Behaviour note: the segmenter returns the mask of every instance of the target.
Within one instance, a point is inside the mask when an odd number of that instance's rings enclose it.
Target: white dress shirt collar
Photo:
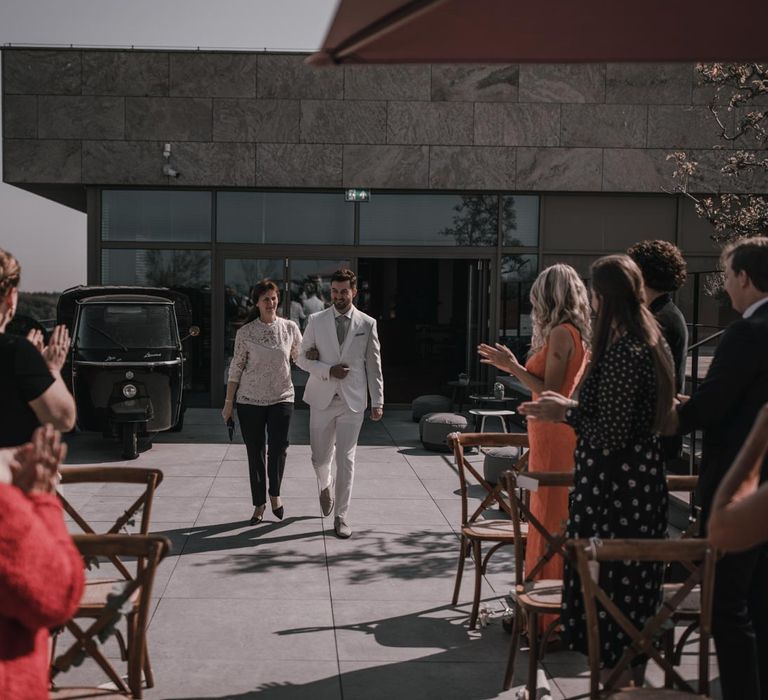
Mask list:
[[[768,296],[765,296],[752,304],[744,311],[743,316],[744,319],[750,318],[755,312],[759,307],[768,302]]]

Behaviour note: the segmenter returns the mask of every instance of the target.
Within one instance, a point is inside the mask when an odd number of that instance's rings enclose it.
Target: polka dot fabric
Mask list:
[[[654,361],[649,348],[636,338],[625,334],[609,348],[584,382],[576,409],[569,411],[567,419],[579,436],[575,456],[574,488],[571,498],[567,530],[569,538],[664,538],[667,531],[667,489],[658,437],[651,433],[656,400]],[[660,603],[663,567],[654,563],[614,562],[600,564],[599,582],[625,614],[640,626],[656,612]],[[587,653],[586,623],[579,578],[575,568],[565,563],[562,617],[564,639],[572,649]],[[628,642],[626,635],[606,613],[598,607],[600,621],[601,661],[604,667],[615,667]]]

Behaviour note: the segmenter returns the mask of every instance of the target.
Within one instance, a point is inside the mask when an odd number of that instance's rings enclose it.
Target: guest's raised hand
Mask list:
[[[66,456],[67,447],[61,440],[61,433],[53,429],[50,423],[34,431],[31,441],[18,448],[14,456],[14,464],[11,465],[13,484],[26,493],[54,493],[58,480],[58,470],[59,466]]]
[[[338,364],[330,367],[330,375],[337,379],[345,379],[349,372],[349,367],[345,364]]]
[[[496,343],[495,347],[485,344],[478,345],[478,353],[481,358],[480,362],[483,364],[489,364],[501,370],[513,373],[521,367],[515,355],[504,345]]]
[[[31,329],[28,333],[26,337],[29,342],[33,344],[38,351],[42,354],[44,350],[45,346],[44,341],[44,337],[42,331],[38,329]]]
[[[70,345],[70,338],[68,330],[65,325],[58,325],[54,329],[51,335],[48,345],[42,350],[42,354],[50,370],[56,372],[60,371],[65,362]]]
[[[543,391],[538,400],[520,404],[518,411],[530,419],[548,422],[560,422],[564,421],[568,409],[576,406],[577,402],[567,398],[556,392],[550,391]]]

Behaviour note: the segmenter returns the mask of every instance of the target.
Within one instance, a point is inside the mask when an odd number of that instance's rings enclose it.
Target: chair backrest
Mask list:
[[[597,698],[600,694],[600,632],[598,607],[614,620],[631,641],[605,682],[604,693],[614,692],[623,673],[628,670],[633,659],[641,655],[646,655],[655,661],[681,690],[707,696],[709,689],[709,641],[711,634],[711,616],[715,553],[705,540],[695,539],[656,540],[652,539],[627,539],[601,540],[594,538],[590,540],[571,540],[565,545],[576,563],[585,605],[590,673],[590,697]],[[655,615],[646,620],[642,630],[630,620],[601,585],[599,573],[595,577],[590,568],[590,562],[613,562],[617,561],[650,562],[666,563],[685,562],[690,569],[689,576],[671,598],[665,600]],[[701,585],[701,614],[699,626],[699,670],[698,687],[696,691],[679,675],[670,661],[662,655],[654,645],[654,641],[670,622],[668,622],[696,585]]]
[[[97,558],[134,557],[143,563],[137,575],[116,588],[108,603],[86,629],[80,630],[70,648],[55,658],[51,670],[51,677],[67,671],[74,665],[79,665],[86,654],[95,656],[102,667],[108,662],[99,650],[100,643],[106,640],[122,616],[129,612],[135,615],[135,633],[129,636],[129,683],[139,683],[146,653],[146,631],[149,615],[153,585],[158,564],[170,552],[170,540],[158,535],[79,534],[73,536],[74,542],[85,561]],[[130,691],[135,695],[141,688],[131,686]]]
[[[60,471],[62,485],[90,483],[111,483],[134,484],[145,487],[143,491],[115,521],[104,534],[118,534],[127,525],[132,522],[137,512],[141,511],[141,519],[137,534],[148,535],[150,530],[153,500],[156,488],[163,481],[163,473],[158,469],[127,467],[62,467]],[[67,499],[65,493],[59,492],[58,496],[65,511],[86,534],[98,534]],[[116,554],[109,558],[121,574],[127,579],[134,576]]]
[[[509,446],[519,448],[521,453],[513,467],[513,471],[522,471],[527,467],[529,442],[527,434],[523,433],[453,433],[448,435],[447,442],[453,451],[459,477],[462,508],[462,526],[470,525],[479,519],[484,511],[492,504],[497,505],[509,514],[509,506],[502,495],[503,483],[492,484],[466,459],[465,448],[480,447],[504,447]],[[468,501],[469,489],[470,484],[479,484],[485,492],[482,503],[470,514]]]
[[[573,472],[541,472],[521,474],[511,470],[503,473],[501,480],[506,490],[509,501],[509,506],[514,532],[515,562],[515,583],[518,588],[527,582],[532,581],[550,559],[555,556],[566,556],[564,546],[565,538],[565,521],[558,532],[550,532],[535,516],[529,509],[529,500],[526,495],[529,490],[538,490],[542,488],[570,488],[573,484]],[[522,535],[522,522],[528,523],[529,533],[531,527],[537,530],[547,544],[546,550],[530,570],[524,571],[524,539]]]

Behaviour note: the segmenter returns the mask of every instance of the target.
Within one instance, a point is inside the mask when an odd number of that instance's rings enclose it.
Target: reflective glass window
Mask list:
[[[374,192],[369,202],[360,205],[360,243],[364,245],[429,245],[452,246],[496,246],[498,233],[498,198],[494,195],[392,194],[379,194]]]
[[[153,191],[131,190],[103,190],[102,195],[101,228],[101,239],[108,241],[210,242],[211,238],[211,193],[202,191]]]
[[[500,285],[499,341],[508,345],[522,361],[528,349],[532,332],[530,296],[530,288],[538,272],[538,255],[506,255],[501,258]]]
[[[247,192],[220,192],[217,196],[217,240],[223,242],[252,243],[324,244],[351,245],[354,241],[354,204],[345,201],[343,193]]]
[[[507,195],[502,197],[502,223],[503,245],[508,246],[537,246],[539,239],[539,197],[532,195]]]

